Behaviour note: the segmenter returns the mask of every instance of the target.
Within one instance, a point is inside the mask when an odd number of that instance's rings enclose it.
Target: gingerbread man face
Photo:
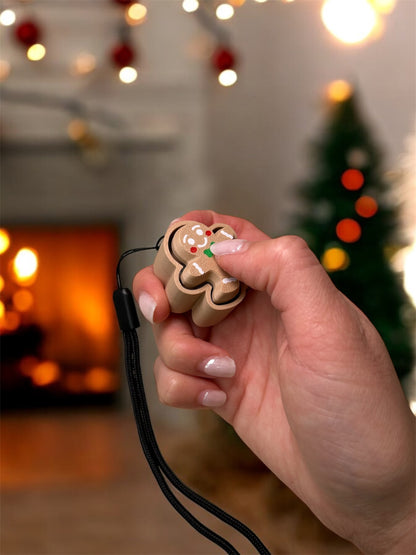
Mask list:
[[[200,259],[204,260],[204,255],[210,258],[213,256],[210,250],[210,246],[214,243],[222,240],[235,238],[235,234],[230,228],[226,231],[223,225],[220,229],[213,230],[202,224],[196,222],[193,224],[188,224],[182,227],[178,230],[172,243],[172,251],[178,258],[181,262],[187,262],[196,259]]]
[[[208,227],[198,222],[190,221],[177,222],[170,227],[156,257],[154,267],[155,274],[163,281],[172,311],[180,313],[191,309],[194,321],[199,325],[211,325],[224,317],[244,298],[245,288],[240,282],[225,272],[219,267],[211,250],[212,244],[220,241],[233,239],[237,236],[230,226],[219,224]]]

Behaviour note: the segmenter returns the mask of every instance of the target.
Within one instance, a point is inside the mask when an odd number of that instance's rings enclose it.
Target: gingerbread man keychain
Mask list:
[[[236,235],[233,229],[228,225],[218,224],[208,227],[198,222],[192,221],[178,221],[169,227],[154,262],[154,273],[163,282],[172,312],[177,313],[183,313],[192,310],[192,320],[199,326],[211,326],[217,323],[227,316],[244,299],[246,287],[219,267],[211,250],[212,244],[220,241],[234,239]]]

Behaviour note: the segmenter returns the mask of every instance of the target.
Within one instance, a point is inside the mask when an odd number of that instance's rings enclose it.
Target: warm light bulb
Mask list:
[[[231,86],[235,84],[237,80],[237,74],[234,70],[230,69],[228,69],[223,71],[219,74],[218,79],[219,82],[222,86],[227,87]]]
[[[3,254],[9,248],[10,244],[10,237],[8,232],[4,229],[0,229],[0,254]]]
[[[376,12],[368,0],[325,0],[321,10],[321,14],[322,20],[326,28],[339,40],[347,44],[352,44],[359,43],[366,39],[372,32],[376,26],[378,17]]]
[[[27,51],[27,58],[32,61],[38,61],[44,58],[46,53],[46,49],[43,44],[37,43],[29,47]]]
[[[93,71],[96,67],[96,60],[95,56],[91,54],[86,52],[81,52],[74,60],[71,65],[71,73],[74,75],[85,75]]]
[[[14,24],[16,20],[16,16],[15,12],[11,9],[4,9],[0,14],[0,24],[4,26],[10,26]]]
[[[119,75],[120,81],[126,84],[129,84],[133,82],[137,79],[137,74],[138,76],[137,70],[134,68],[129,66],[125,66],[119,71]]]
[[[322,256],[321,261],[322,264],[328,272],[332,272],[341,270],[345,270],[349,266],[350,262],[349,256],[345,250],[339,247],[333,247],[327,249]]]
[[[197,0],[183,0],[182,5],[183,10],[188,13],[192,13],[198,10],[199,6],[199,1]]]
[[[142,4],[138,2],[134,2],[127,7],[125,14],[125,18],[128,24],[133,25],[138,25],[142,23],[146,20],[147,12],[147,8]]]
[[[348,82],[344,80],[339,79],[331,82],[327,88],[327,96],[331,102],[343,102],[349,98],[350,98],[353,92],[352,86]]]
[[[233,6],[227,3],[223,3],[219,5],[218,6],[216,10],[216,17],[221,20],[227,20],[233,17],[235,12]]]
[[[26,281],[34,276],[38,268],[38,257],[36,253],[33,249],[27,248],[23,248],[18,251],[13,261],[13,270],[16,277],[19,282],[23,282]]]
[[[88,132],[88,126],[85,120],[79,118],[75,118],[68,124],[67,131],[70,138],[74,141],[79,141],[83,139],[87,136]]]

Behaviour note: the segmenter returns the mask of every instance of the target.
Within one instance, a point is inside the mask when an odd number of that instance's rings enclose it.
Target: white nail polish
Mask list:
[[[248,241],[240,239],[231,239],[233,240],[228,240],[215,243],[211,246],[211,250],[214,255],[225,255],[230,254],[241,253],[247,250],[249,245]]]
[[[201,405],[206,407],[213,408],[218,408],[224,405],[227,399],[225,392],[217,390],[208,390],[201,393],[199,397],[199,401]]]
[[[206,374],[210,376],[217,377],[234,377],[236,370],[236,366],[234,360],[229,357],[211,357],[211,358],[204,360],[200,365],[201,370]]]
[[[139,296],[138,301],[139,306],[141,311],[143,315],[150,323],[154,323],[154,314],[156,307],[156,303],[154,299],[146,292],[142,292]]]

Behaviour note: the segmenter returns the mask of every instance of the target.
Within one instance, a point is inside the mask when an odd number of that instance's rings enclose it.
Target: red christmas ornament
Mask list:
[[[117,44],[113,49],[111,53],[111,57],[115,65],[120,68],[131,65],[135,57],[135,52],[129,44],[125,43]]]
[[[113,0],[115,3],[124,6],[126,6],[132,3],[134,1],[132,0]]]
[[[24,45],[28,47],[39,42],[40,36],[40,30],[38,26],[32,21],[28,20],[21,23],[15,28],[15,36],[18,41]]]
[[[219,47],[214,53],[212,57],[212,64],[214,68],[220,72],[228,69],[232,69],[235,65],[235,57],[233,53],[228,49],[223,47]]]

